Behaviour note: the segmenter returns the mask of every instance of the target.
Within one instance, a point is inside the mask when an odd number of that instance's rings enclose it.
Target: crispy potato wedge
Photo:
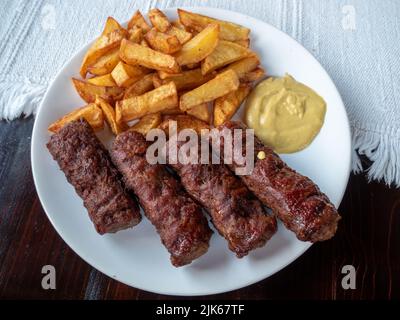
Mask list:
[[[172,20],[171,25],[176,27],[177,28],[182,29],[180,30],[185,30],[186,32],[186,30],[185,26],[181,23],[179,19],[173,21]]]
[[[135,131],[145,135],[152,129],[156,128],[160,125],[162,118],[160,114],[161,113],[155,113],[153,114],[149,114],[143,117],[135,124],[131,127],[130,126],[129,131]]]
[[[201,62],[199,62],[197,63],[189,64],[185,66],[184,67],[189,70],[194,69],[200,68],[201,66]]]
[[[184,110],[183,112],[179,107],[176,107],[176,108],[164,110],[160,113],[163,115],[172,115],[185,114]]]
[[[163,81],[156,72],[155,74],[154,72],[153,78],[153,82],[154,88],[157,88],[163,85]]]
[[[143,16],[139,10],[137,10],[131,18],[128,23],[128,29],[132,29],[135,26],[140,27],[143,32],[144,33],[148,32],[151,28],[150,27],[147,23]]]
[[[99,76],[88,79],[87,82],[98,86],[113,87],[117,86],[111,74],[107,74],[105,75]]]
[[[260,62],[257,56],[251,56],[238,61],[231,64],[221,71],[221,72],[231,69],[236,72],[236,73],[241,81],[244,76],[244,75],[251,71],[255,69],[259,66]]]
[[[128,40],[129,40],[135,43],[141,43],[141,42],[143,39],[143,32],[141,28],[136,26],[132,26],[134,27],[128,30]]]
[[[119,124],[116,121],[116,117],[114,108],[110,105],[107,101],[100,97],[96,97],[96,99],[95,104],[99,106],[103,112],[105,119],[107,123],[114,135],[117,135],[128,129],[127,125],[123,123]]]
[[[238,89],[239,85],[239,80],[236,74],[233,70],[228,70],[224,72],[217,75],[216,77],[195,89],[184,94],[180,98],[180,108],[185,111],[203,103],[209,102],[227,94],[232,91]]]
[[[92,74],[98,76],[108,74],[113,70],[120,60],[119,55],[119,47],[113,49],[109,52],[104,55],[96,62],[92,65],[88,67],[87,71]]]
[[[88,103],[95,102],[96,96],[100,96],[110,103],[121,98],[123,93],[123,89],[118,87],[114,87],[98,86],[79,79],[72,78],[72,80],[76,90],[82,99]]]
[[[157,31],[157,29],[153,28],[148,32],[146,33],[145,38],[150,47],[155,50],[168,54],[171,54],[176,52],[180,50],[182,46],[181,43],[178,38],[174,35],[168,35],[168,34]]]
[[[185,44],[187,42],[191,39],[193,35],[189,32],[183,29],[181,29],[173,25],[167,30],[166,34],[176,36],[181,44]]]
[[[137,81],[150,72],[150,70],[141,66],[135,65],[134,66],[126,64],[121,61],[116,66],[111,73],[112,76],[118,86],[126,88],[130,86]]]
[[[182,75],[182,71],[181,73],[174,73],[176,74],[169,73],[162,71],[158,71],[158,74],[159,78],[163,80],[166,79],[172,78],[178,75]]]
[[[142,41],[140,43],[141,46],[148,48],[150,48],[150,47],[148,43],[145,39],[142,39]]]
[[[90,104],[75,110],[67,114],[53,123],[48,127],[48,131],[55,133],[57,132],[64,126],[68,123],[83,118],[89,123],[94,130],[98,130],[104,128],[104,116],[102,110],[94,103],[90,103]]]
[[[126,30],[112,17],[108,17],[106,21],[106,23],[102,33],[102,35],[106,35],[116,30]]]
[[[85,78],[89,67],[97,61],[104,55],[111,50],[118,47],[123,39],[127,37],[127,31],[118,29],[111,32],[105,35],[101,35],[90,48],[87,52],[84,58],[80,68],[80,75]]]
[[[233,42],[244,47],[249,48],[250,46],[250,39],[245,39],[247,40],[238,40]]]
[[[209,110],[208,103],[204,103],[187,110],[186,112],[187,114],[192,116],[207,123],[210,123],[211,115]]]
[[[186,90],[190,90],[195,88],[203,84],[212,79],[216,75],[211,73],[206,75],[203,75],[200,68],[198,69],[183,71],[182,73],[175,76],[170,76],[162,81],[162,84],[168,83],[168,81],[173,81],[176,86],[178,91]]]
[[[198,34],[190,40],[184,44],[182,48],[176,55],[176,60],[180,66],[191,64],[199,62],[204,59],[213,52],[216,47],[218,43],[219,26],[216,24],[211,24]]]
[[[246,82],[253,82],[258,81],[265,77],[265,71],[261,68],[259,67],[252,71],[244,74],[241,79],[241,81]]]
[[[220,39],[231,41],[244,40],[249,38],[250,29],[244,27],[234,23],[224,21],[211,18],[203,15],[197,14],[180,9],[177,9],[178,13],[180,22],[187,28],[200,32],[210,24],[217,23],[220,27],[220,31],[219,35]]]
[[[139,119],[147,114],[160,112],[164,110],[176,108],[178,105],[178,96],[175,84],[171,82],[167,84],[146,93],[142,95],[118,101],[115,108],[118,109],[117,116],[117,122],[128,122],[132,120]]]
[[[220,40],[215,50],[202,61],[201,68],[203,74],[206,74],[215,70],[231,63],[242,59],[249,56],[253,55],[252,51],[242,46],[235,43],[223,40]]]
[[[214,126],[218,126],[222,124],[231,119],[250,92],[252,86],[248,85],[241,85],[237,90],[233,91],[222,97],[218,98],[214,101]]]
[[[164,13],[160,10],[155,8],[156,9],[152,9],[148,12],[148,16],[152,24],[157,30],[161,32],[165,32],[169,29],[171,25],[168,19]]]
[[[142,78],[133,84],[128,88],[125,91],[125,95],[124,93],[123,99],[128,99],[132,97],[141,95],[145,93],[154,89],[153,82],[153,76],[157,73],[152,73],[146,75]]]
[[[168,136],[169,134],[169,130],[170,122],[172,121],[176,121],[177,129],[178,134],[181,130],[186,129],[191,129],[195,130],[198,134],[200,134],[202,129],[208,129],[210,128],[208,124],[200,120],[189,115],[169,115],[164,118],[163,122],[159,125],[159,128],[163,130]]]
[[[127,63],[133,65],[138,64],[148,68],[164,71],[171,73],[179,73],[180,69],[178,64],[174,57],[134,43],[124,39],[121,43],[120,54],[121,59]]]

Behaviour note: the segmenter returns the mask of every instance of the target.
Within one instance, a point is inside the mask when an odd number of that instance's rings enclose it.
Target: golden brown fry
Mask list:
[[[95,103],[100,107],[103,112],[105,119],[111,130],[115,135],[117,135],[121,133],[127,129],[127,128],[126,124],[122,123],[123,124],[118,124],[116,121],[116,117],[114,108],[106,101],[102,98],[100,97],[96,97],[96,99]]]
[[[126,30],[112,17],[108,17],[106,21],[106,23],[102,33],[102,35],[106,35],[116,30]]]
[[[169,81],[173,81],[176,86],[178,91],[185,90],[190,90],[195,88],[205,83],[213,78],[216,75],[214,74],[203,75],[200,68],[198,69],[183,71],[182,73],[175,76],[168,76],[165,80],[161,80],[163,85]]]
[[[157,30],[161,32],[165,32],[169,29],[171,25],[168,19],[164,13],[161,10],[157,9],[151,9],[148,13],[149,18],[152,24]]]
[[[137,81],[150,72],[150,70],[146,68],[139,66],[133,66],[126,64],[122,61],[117,64],[117,65],[111,73],[112,76],[116,83],[119,87],[125,87],[125,88],[130,86]]]
[[[217,23],[220,27],[220,31],[219,35],[220,39],[231,41],[244,40],[248,39],[250,31],[250,29],[244,27],[233,23],[215,19],[205,16],[197,14],[180,9],[178,9],[179,20],[183,25],[191,30],[195,30],[198,32],[200,32],[210,24]]]
[[[134,125],[130,128],[129,127],[129,131],[135,131],[145,135],[152,129],[156,128],[160,125],[161,121],[161,117],[160,113],[155,113],[153,114],[149,114],[143,117]]]
[[[247,40],[240,40],[234,41],[235,43],[244,47],[249,48],[250,46],[250,39],[245,39]]]
[[[185,26],[181,23],[179,19],[172,21],[171,24],[172,26],[176,26],[175,27],[180,29],[186,31],[186,30]]]
[[[238,61],[231,64],[221,71],[221,72],[231,69],[236,72],[236,73],[241,81],[244,76],[244,75],[251,71],[252,71],[257,68],[260,63],[260,62],[257,56],[251,56]]]
[[[200,104],[212,101],[219,97],[223,96],[234,90],[236,90],[239,86],[239,80],[235,72],[231,70],[228,70],[224,72],[219,74],[213,79],[200,86],[193,90],[186,93],[180,97],[180,108],[185,111]]]
[[[176,36],[181,44],[185,44],[187,42],[191,39],[193,35],[189,32],[183,29],[181,29],[175,26],[171,26],[167,31],[166,34]]]
[[[206,74],[224,66],[249,56],[253,55],[252,51],[242,46],[235,43],[223,40],[220,40],[217,46],[213,52],[202,61],[201,69],[203,74]]]
[[[205,122],[208,123],[210,122],[211,116],[208,105],[208,103],[204,103],[187,110],[186,112],[187,114],[192,116]]]
[[[64,126],[68,123],[83,118],[89,123],[94,130],[98,130],[104,128],[104,118],[102,110],[94,103],[90,103],[90,104],[75,110],[71,112],[59,119],[48,127],[48,131],[55,133],[57,132]]]
[[[160,79],[159,75],[156,73],[154,73],[153,78],[152,82],[153,81],[154,88],[157,88],[163,85],[164,84],[162,79]]]
[[[126,38],[127,34],[126,30],[117,29],[105,35],[101,35],[90,48],[87,52],[84,58],[80,68],[80,74],[84,79],[88,70],[88,67],[92,65],[97,61],[104,55],[111,50],[118,47],[120,44],[122,39]]]
[[[190,70],[193,69],[200,68],[201,66],[201,62],[199,62],[197,63],[189,64],[185,66],[185,68]]]
[[[117,122],[128,122],[132,120],[138,119],[149,113],[156,113],[177,107],[178,103],[178,97],[175,85],[173,82],[167,84],[146,93],[142,95],[118,101],[116,105],[117,113]]]
[[[144,39],[142,39],[142,41],[140,43],[141,46],[148,48],[150,48],[150,47],[146,40]]]
[[[132,97],[141,95],[153,89],[154,89],[153,82],[153,75],[157,73],[152,73],[146,75],[142,78],[133,84],[128,88],[126,90],[123,99],[127,99]]]
[[[184,112],[178,107],[177,107],[173,109],[164,110],[160,113],[163,115],[173,115],[184,114]]]
[[[87,71],[92,74],[94,75],[98,75],[98,76],[107,74],[111,73],[111,72],[118,63],[120,61],[119,54],[119,47],[117,47],[104,55],[96,62],[92,65],[88,67]]]
[[[105,75],[99,76],[88,79],[87,82],[98,86],[113,87],[117,86],[111,74],[107,74]]]
[[[124,39],[121,43],[120,54],[120,58],[127,63],[133,65],[138,64],[148,68],[164,71],[171,73],[177,73],[181,71],[178,64],[174,57],[134,43]]]
[[[182,73],[177,73],[173,74],[162,71],[158,71],[158,75],[160,79],[164,80],[165,79],[173,78],[179,75],[182,75]]]
[[[123,93],[123,89],[118,87],[112,87],[98,86],[79,79],[72,78],[72,80],[76,90],[83,100],[88,103],[95,102],[96,96],[100,96],[110,103],[121,98]]]
[[[241,80],[243,82],[253,82],[258,81],[265,77],[265,71],[261,68],[256,68],[256,69],[250,72],[244,74]]]
[[[182,48],[176,55],[176,60],[180,66],[196,63],[204,59],[213,52],[216,47],[218,43],[219,26],[216,24],[211,24],[190,40],[184,44]]]
[[[216,99],[214,103],[214,126],[218,126],[224,123],[230,119],[236,112],[242,103],[249,93],[251,89],[250,85],[241,85],[237,90],[233,91],[222,97]]]
[[[132,26],[134,27],[128,30],[128,40],[129,40],[135,43],[141,43],[143,39],[143,32],[141,28],[136,26]]]
[[[168,54],[171,54],[176,52],[180,50],[182,46],[178,38],[174,35],[168,35],[168,34],[157,31],[157,29],[153,28],[148,32],[146,33],[145,38],[150,47],[155,50]]]
[[[163,130],[168,136],[169,134],[169,127],[171,123],[171,121],[176,121],[177,131],[177,133],[184,129],[191,129],[195,130],[198,134],[200,134],[202,129],[208,129],[210,128],[208,124],[200,120],[189,115],[171,115],[173,116],[168,115],[159,126],[159,128]]]
[[[142,29],[143,33],[144,33],[148,32],[151,28],[150,27],[147,23],[143,16],[139,10],[137,10],[131,18],[129,22],[128,23],[128,29],[132,29],[135,25],[136,26]]]

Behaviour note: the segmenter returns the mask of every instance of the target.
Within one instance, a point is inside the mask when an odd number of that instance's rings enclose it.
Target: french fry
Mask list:
[[[162,81],[162,85],[169,81],[173,81],[176,86],[178,91],[185,90],[190,90],[195,88],[205,83],[213,78],[216,74],[211,74],[203,75],[200,68],[198,69],[183,71],[182,73],[175,76],[169,76]],[[160,72],[159,74],[161,79]]]
[[[203,74],[206,74],[224,66],[249,56],[253,54],[250,50],[242,46],[235,43],[223,40],[220,40],[215,50],[202,61],[201,68]]]
[[[141,28],[136,26],[133,26],[132,28],[128,30],[128,40],[129,40],[135,43],[141,43],[143,39],[143,32]]]
[[[173,35],[177,37],[179,41],[182,45],[189,41],[192,38],[193,34],[183,29],[181,29],[173,25],[167,30],[166,34],[171,35]]]
[[[141,78],[145,75],[149,73],[150,71],[149,69],[139,66],[132,66],[124,63],[121,60],[113,70],[111,74],[116,83],[119,87],[124,87],[126,88],[130,86]]]
[[[249,48],[250,46],[250,39],[245,39],[247,40],[238,40],[233,42],[244,47]]]
[[[146,93],[142,95],[118,101],[116,105],[117,113],[116,115],[118,123],[124,122],[128,122],[132,120],[138,119],[149,113],[156,113],[177,107],[178,103],[178,97],[175,85],[173,82],[167,84]]]
[[[80,68],[80,75],[85,78],[89,67],[97,61],[104,55],[111,50],[118,47],[120,44],[122,39],[126,38],[127,32],[124,30],[117,29],[105,35],[101,35],[90,48],[87,52],[84,58]]]
[[[87,82],[98,86],[113,87],[117,86],[111,74],[107,74],[105,75],[99,76],[88,79]]]
[[[165,32],[169,29],[171,25],[168,19],[162,11],[158,9],[151,9],[148,13],[149,18],[152,24],[157,30],[161,32]]]
[[[233,63],[229,65],[224,69],[221,72],[231,69],[236,72],[240,80],[249,72],[252,71],[257,68],[260,63],[260,62],[257,56],[251,56],[238,61]]]
[[[180,98],[180,108],[185,111],[203,103],[209,102],[227,94],[232,91],[237,89],[239,86],[239,80],[236,74],[233,70],[228,70],[224,72],[217,75],[216,77],[195,89],[184,94]]]
[[[141,46],[148,48],[150,48],[150,47],[146,40],[144,39],[142,39],[140,43]]]
[[[194,63],[186,65],[185,68],[189,70],[199,68],[201,67],[201,62],[197,62],[199,63]]]
[[[205,122],[208,123],[210,122],[211,116],[208,105],[207,103],[204,103],[197,106],[191,108],[186,111],[187,114],[192,116]]]
[[[265,71],[261,68],[256,68],[256,69],[250,72],[244,74],[241,80],[241,81],[246,82],[253,82],[258,81],[265,77]]]
[[[104,128],[104,116],[102,110],[94,103],[90,103],[90,104],[75,110],[71,112],[59,119],[48,127],[48,131],[55,133],[59,131],[59,130],[69,122],[78,120],[84,118],[91,126],[94,130],[98,130]]]
[[[180,9],[178,9],[179,20],[183,25],[191,30],[196,30],[194,31],[200,32],[210,24],[217,23],[220,27],[220,31],[219,35],[220,39],[231,41],[244,40],[249,38],[250,29],[244,27],[237,24],[216,19],[190,12]]]
[[[131,18],[128,23],[128,29],[132,29],[135,26],[140,27],[143,32],[144,33],[148,32],[151,28],[150,27],[147,23],[143,16],[139,10],[137,10]]]
[[[178,107],[176,107],[176,108],[164,110],[160,113],[163,115],[177,115],[181,114],[181,115],[185,113]]]
[[[121,43],[120,54],[121,59],[127,63],[133,65],[138,64],[148,68],[153,69],[164,71],[171,73],[177,73],[181,71],[178,64],[174,57],[134,43],[124,39]]]
[[[152,81],[153,81],[153,84],[154,88],[157,88],[163,85],[163,81],[159,76],[157,73],[154,73]]]
[[[77,92],[81,97],[85,101],[88,103],[95,102],[96,96],[99,96],[103,98],[108,102],[112,102],[121,98],[124,90],[118,87],[114,87],[98,86],[79,79],[72,78],[73,83]]]
[[[102,98],[97,96],[96,99],[95,103],[100,107],[103,112],[105,119],[111,130],[115,135],[117,135],[126,130],[127,128],[126,124],[122,123],[123,124],[118,124],[116,121],[116,117],[114,108],[106,101]]]
[[[250,85],[241,85],[237,90],[233,91],[222,97],[218,98],[214,101],[214,126],[218,126],[224,123],[230,119],[236,112],[242,103],[249,93],[251,89]]]
[[[160,124],[162,119],[160,113],[155,113],[153,114],[149,114],[141,118],[136,124],[129,128],[129,131],[135,131],[145,135],[152,129],[157,128]]]
[[[166,79],[173,78],[179,75],[182,75],[182,71],[181,73],[175,73],[175,74],[164,72],[166,71],[158,71],[159,78],[163,80]]]
[[[170,116],[167,116],[159,126],[159,128],[163,130],[168,136],[169,132],[169,127],[171,123],[171,121],[176,121],[177,129],[178,133],[184,129],[191,129],[195,130],[198,134],[200,134],[202,129],[208,129],[210,128],[208,124],[200,120],[189,115],[174,115]]]
[[[146,75],[142,78],[130,86],[130,87],[125,90],[125,95],[124,93],[123,99],[128,99],[132,97],[141,95],[153,89],[154,89],[153,82],[153,76],[157,73],[152,73]]]
[[[92,74],[98,76],[107,74],[111,73],[111,72],[118,63],[120,61],[119,54],[119,47],[117,47],[104,55],[96,62],[92,65],[88,67],[87,71]]]
[[[181,43],[178,38],[174,35],[168,35],[168,34],[157,31],[157,29],[153,28],[153,29],[146,33],[145,38],[150,47],[155,50],[159,51],[163,53],[170,54],[174,53],[180,50],[182,46]]]
[[[126,30],[112,17],[108,17],[106,21],[106,23],[102,33],[102,35],[106,35],[116,30]]]
[[[185,26],[181,23],[179,19],[173,21],[172,20],[171,25],[182,30],[186,31],[186,30]]]
[[[216,24],[211,24],[190,40],[184,44],[182,48],[176,55],[176,60],[180,66],[191,64],[199,62],[204,59],[213,52],[216,47],[218,43],[219,26]]]

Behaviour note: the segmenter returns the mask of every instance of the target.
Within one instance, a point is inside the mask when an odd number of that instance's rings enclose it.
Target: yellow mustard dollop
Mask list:
[[[326,102],[313,90],[307,86],[297,81],[291,76],[287,74],[281,78],[269,78],[258,84],[247,99],[245,117],[245,122],[249,127],[254,129],[256,136],[278,153],[293,153],[302,150],[310,144],[319,132],[323,124],[326,111]]]

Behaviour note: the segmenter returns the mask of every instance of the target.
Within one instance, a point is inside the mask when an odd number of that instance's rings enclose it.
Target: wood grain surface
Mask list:
[[[352,175],[346,193],[339,210],[343,218],[337,234],[333,240],[313,245],[306,253],[293,263],[270,278],[248,287],[228,293],[200,298],[240,299],[400,299],[400,190],[377,183],[368,183],[365,177]],[[45,215],[37,196],[32,177],[30,162],[30,139],[33,123],[33,118],[14,121],[10,123],[0,121],[0,299],[175,299],[173,297],[154,294],[129,287],[109,278],[90,266],[75,254],[64,242],[56,232]],[[44,290],[41,286],[42,275],[41,270],[44,265],[54,265],[57,271],[57,290]],[[342,273],[342,265],[353,264],[357,271],[356,290],[345,290],[341,288]]]

